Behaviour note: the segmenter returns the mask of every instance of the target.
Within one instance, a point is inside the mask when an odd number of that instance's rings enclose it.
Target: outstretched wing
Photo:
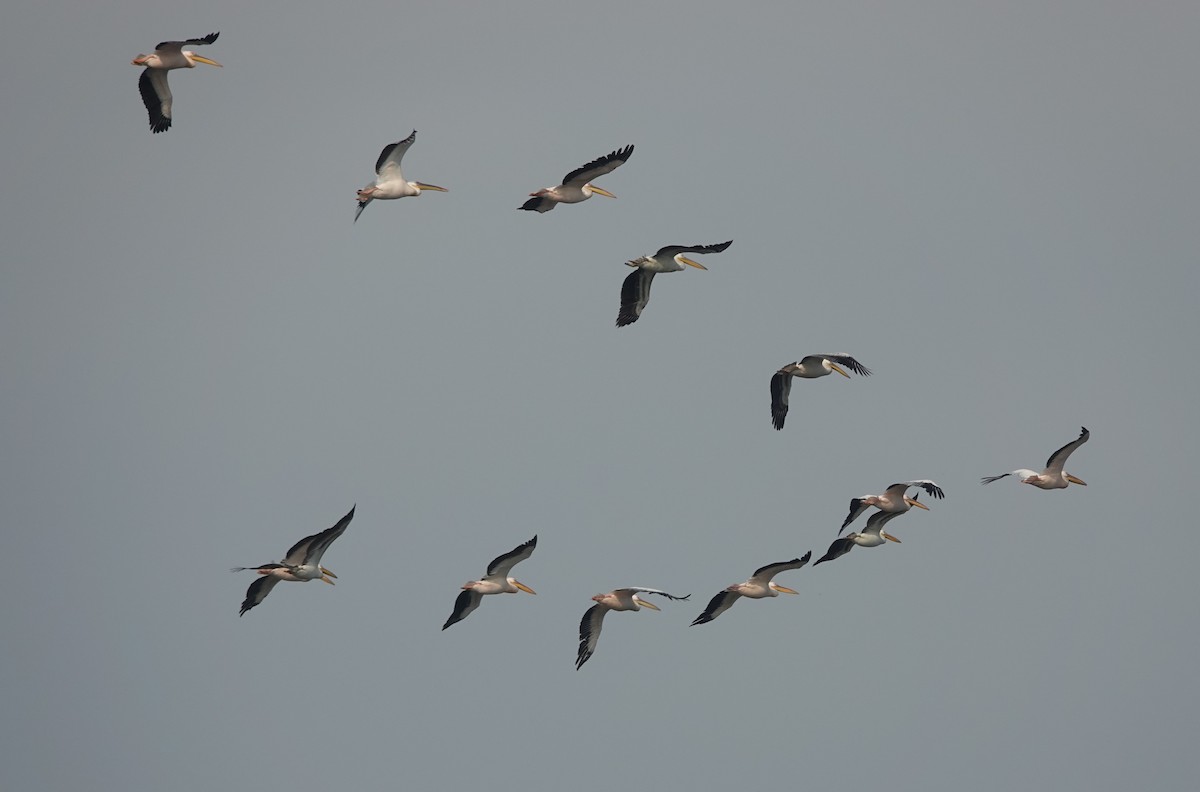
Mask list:
[[[899,482],[888,487],[888,491],[899,489],[898,497],[903,497],[908,488],[913,487],[919,487],[924,490],[927,494],[936,499],[944,499],[944,492],[933,480],[912,480],[914,481]]]
[[[204,37],[190,39],[183,41],[175,41],[161,42],[155,47],[156,51],[173,51],[178,52],[188,47],[212,44],[219,36],[219,32],[213,32]]]
[[[808,356],[817,358],[818,365],[821,359],[827,359],[860,375],[867,376],[871,375],[871,371],[861,364],[853,357],[844,353],[839,353],[835,354],[828,354]]]
[[[402,158],[415,140],[416,130],[414,129],[410,135],[403,140],[388,145],[384,147],[379,157],[375,168],[377,175],[383,176],[385,168],[394,170],[399,178]]]
[[[239,616],[244,614],[261,603],[280,580],[280,578],[273,575],[266,575],[258,578],[250,585],[240,609]]]
[[[818,565],[825,562],[834,560],[848,553],[855,545],[852,539],[848,537],[843,537],[834,541],[829,547],[825,555],[815,562],[814,566]]]
[[[441,629],[443,630],[464,619],[478,607],[483,599],[483,595],[473,590],[462,590],[456,600],[453,611]]]
[[[655,273],[644,269],[638,268],[629,274],[624,281],[621,291],[621,304],[616,323],[617,328],[635,323],[648,303],[651,286]]]
[[[1085,428],[1081,426],[1081,433],[1077,439],[1065,445],[1053,453],[1049,458],[1046,465],[1046,473],[1051,474],[1061,474],[1066,460],[1078,447],[1087,442],[1090,437],[1089,431]]]
[[[319,564],[324,553],[332,542],[342,535],[353,518],[356,509],[356,505],[332,527],[314,535],[302,539],[290,548],[284,559],[284,563],[290,566],[299,566],[305,564]]]
[[[629,145],[624,148],[616,150],[606,155],[596,159],[568,173],[562,180],[562,185],[575,184],[582,185],[602,175],[607,174],[626,162],[634,149],[634,145]]]
[[[609,609],[602,605],[596,604],[586,611],[580,623],[579,634],[579,644],[576,665],[577,671],[593,655],[602,629],[603,621],[605,615]]]
[[[139,90],[149,116],[149,126],[155,134],[168,130],[171,126],[172,120],[171,115],[173,97],[168,84],[168,70],[145,68],[139,79]]]
[[[779,562],[774,563],[763,566],[756,570],[749,580],[752,582],[756,582],[762,585],[766,585],[778,574],[783,571],[801,568],[807,564],[811,557],[811,550],[802,557],[796,558],[789,561]]]
[[[487,577],[495,576],[503,578],[507,578],[512,568],[518,563],[529,558],[538,544],[536,534],[532,539],[520,545],[511,551],[495,558],[489,565],[487,571]]]
[[[731,607],[742,595],[735,591],[723,590],[713,597],[709,602],[705,610],[692,622],[690,626],[707,623],[712,621]]]
[[[789,407],[789,398],[793,377],[782,368],[773,375],[770,385],[771,395],[771,408],[772,422],[776,430],[782,430]]]
[[[732,239],[723,243],[710,245],[692,246],[667,246],[659,249],[654,257],[658,259],[670,259],[679,254],[689,252],[703,254],[724,252],[732,243]]]

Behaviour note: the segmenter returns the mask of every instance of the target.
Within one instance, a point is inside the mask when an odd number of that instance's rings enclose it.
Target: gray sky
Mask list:
[[[461,789],[502,783],[525,790],[706,789],[762,783],[834,790],[1195,789],[1198,536],[1186,501],[1196,444],[1198,241],[1200,11],[1194,3],[802,3],[785,12],[751,3],[255,4],[71,3],[14,7],[0,30],[0,202],[0,499],[8,536],[0,597],[0,787],[6,790]],[[710,596],[763,564],[828,547],[852,497],[922,476],[938,480],[948,498],[890,524],[904,542],[779,577],[802,596],[740,603],[710,626],[688,627]],[[275,560],[297,539],[330,526],[355,502],[358,517],[325,557],[339,586],[282,586],[244,619],[236,614],[250,577],[227,569]],[[175,128],[151,136],[129,60],[155,43],[220,30],[206,53],[225,66],[173,73]],[[735,240],[700,271],[661,276],[640,322],[614,329],[624,261],[666,245]],[[592,595],[628,584],[693,594],[659,613],[611,614],[594,659],[575,672],[576,626]],[[515,211],[529,192],[628,142],[637,147],[628,164],[599,182],[618,196],[537,215]],[[460,585],[535,533],[540,546],[518,575],[540,594],[489,598],[467,621],[440,633]],[[786,430],[770,429],[767,384],[775,368],[809,352],[850,351],[876,374],[796,383]],[[418,129],[405,174],[451,190],[353,211],[380,149]],[[978,477],[1040,464],[1085,424],[1094,434],[1067,468],[1090,485],[1051,493]]]

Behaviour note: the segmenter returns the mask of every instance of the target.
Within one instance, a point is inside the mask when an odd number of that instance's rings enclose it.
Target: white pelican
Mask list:
[[[703,613],[692,622],[691,626],[710,622],[727,610],[742,596],[753,598],[777,597],[779,593],[798,594],[795,590],[773,583],[773,577],[782,571],[801,568],[807,564],[812,556],[810,551],[802,557],[761,567],[745,582],[729,586],[711,599]]]
[[[632,144],[624,148],[616,150],[568,173],[563,179],[561,185],[537,190],[519,209],[544,213],[550,211],[559,203],[577,203],[588,199],[594,194],[615,198],[613,194],[597,186],[590,184],[591,180],[614,170],[628,160],[634,148]]]
[[[682,254],[689,253],[707,254],[723,252],[731,245],[732,239],[720,244],[697,246],[669,246],[661,248],[651,256],[643,256],[625,263],[636,269],[626,277],[621,290],[621,306],[616,322],[617,327],[625,326],[637,321],[648,302],[651,285],[655,274],[683,271],[686,265],[703,270],[707,268]]]
[[[1063,469],[1067,458],[1080,446],[1088,441],[1090,434],[1086,428],[1082,427],[1078,438],[1057,450],[1047,459],[1046,468],[1041,473],[1027,469],[1020,469],[996,476],[982,477],[981,484],[988,484],[1005,477],[1015,474],[1022,482],[1045,490],[1066,488],[1071,483],[1086,486],[1085,482],[1070,474],[1065,473]]]
[[[537,545],[537,535],[511,551],[497,557],[489,564],[486,576],[482,579],[468,582],[462,586],[462,590],[456,600],[453,611],[443,626],[443,630],[464,619],[479,606],[484,595],[524,592],[531,594],[537,594],[531,588],[509,576],[509,572],[516,564],[529,558]]]
[[[679,597],[657,589],[641,587],[628,587],[614,590],[608,593],[595,595],[592,599],[597,603],[585,612],[580,624],[580,638],[576,665],[577,671],[593,655],[599,638],[605,614],[609,611],[638,611],[642,606],[657,611],[661,610],[656,605],[639,597],[638,593],[656,594],[676,601],[687,600],[691,594]]]
[[[331,528],[302,539],[290,548],[282,561],[249,568],[244,567],[234,568],[233,572],[253,570],[261,576],[249,586],[239,614],[241,616],[262,602],[279,581],[305,582],[319,580],[334,585],[330,578],[337,578],[335,574],[321,565],[321,558],[332,542],[344,533],[355,513],[355,506]]]
[[[866,527],[862,533],[851,532],[833,542],[824,556],[814,563],[814,567],[824,562],[837,559],[849,552],[854,546],[875,547],[883,544],[887,541],[900,543],[899,539],[883,530],[887,522],[903,513],[878,511],[869,518]]]
[[[843,366],[862,376],[868,376],[872,373],[849,354],[809,355],[796,362],[784,366],[773,375],[770,385],[771,395],[771,410],[773,425],[776,430],[782,430],[787,413],[790,391],[793,378],[811,379],[826,376],[834,372],[850,378]]]
[[[848,514],[839,530],[838,534],[872,506],[886,512],[904,513],[915,507],[925,510],[930,509],[915,498],[908,498],[906,493],[910,487],[919,487],[935,499],[944,499],[944,492],[933,480],[916,480],[892,484],[880,495],[865,495],[851,500]]]
[[[401,159],[415,140],[416,129],[404,140],[384,146],[375,166],[377,176],[375,181],[357,192],[358,204],[354,222],[372,200],[387,200],[420,195],[423,190],[449,192],[446,188],[420,182],[405,180],[401,170]]]
[[[146,67],[139,78],[139,89],[149,115],[149,124],[154,134],[168,130],[172,123],[172,96],[168,83],[167,71],[180,68],[194,68],[197,63],[220,67],[220,63],[185,49],[192,46],[212,44],[220,36],[218,31],[204,37],[182,41],[159,42],[152,54],[140,54],[132,60],[130,64]]]

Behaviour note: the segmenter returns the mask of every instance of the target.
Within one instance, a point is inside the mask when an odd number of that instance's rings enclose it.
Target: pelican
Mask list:
[[[691,626],[710,622],[727,610],[742,596],[756,599],[768,597],[777,597],[780,593],[799,594],[794,590],[772,582],[773,577],[782,571],[801,568],[807,564],[812,556],[810,551],[802,557],[761,567],[745,582],[729,586],[711,599],[703,613],[692,622]]]
[[[788,404],[792,380],[797,377],[807,379],[823,377],[835,372],[849,379],[849,375],[843,367],[863,376],[868,376],[872,373],[849,354],[809,355],[796,362],[784,366],[773,375],[770,385],[771,395],[771,410],[773,425],[776,430],[782,430],[788,410]]]
[[[862,533],[851,532],[833,542],[824,556],[814,563],[814,567],[821,563],[839,558],[849,552],[854,546],[871,547],[882,545],[886,541],[900,543],[899,539],[883,530],[887,522],[899,516],[902,512],[894,512],[878,511],[869,518],[866,527]]]
[[[626,277],[621,290],[621,306],[616,322],[617,327],[625,326],[637,321],[648,302],[651,285],[655,274],[683,271],[686,265],[703,270],[707,268],[682,254],[687,253],[707,254],[723,252],[732,244],[732,240],[717,244],[698,246],[669,246],[661,248],[651,256],[643,256],[625,263],[635,270]]]
[[[404,140],[384,146],[375,166],[377,176],[375,181],[357,192],[358,205],[354,222],[372,200],[387,200],[420,195],[423,190],[449,192],[446,188],[425,183],[405,180],[401,170],[401,159],[416,139],[416,129]]]
[[[638,611],[643,606],[659,612],[659,607],[648,601],[639,597],[637,593],[647,593],[660,595],[674,601],[687,600],[691,594],[679,597],[657,589],[641,587],[628,587],[614,590],[608,593],[595,595],[592,599],[596,602],[583,616],[580,625],[579,645],[576,665],[577,671],[593,655],[601,632],[604,616],[609,611]]]
[[[321,558],[332,542],[342,535],[353,518],[357,506],[353,506],[349,512],[331,528],[302,539],[290,548],[282,561],[249,568],[243,567],[233,568],[233,572],[252,570],[261,575],[249,587],[239,613],[239,617],[261,603],[279,581],[307,582],[311,580],[320,580],[334,586],[332,578],[337,578],[335,574],[320,564]]]
[[[544,213],[550,211],[559,203],[578,203],[586,200],[594,194],[615,198],[613,194],[590,183],[591,180],[614,170],[628,160],[635,146],[629,145],[624,148],[616,150],[568,173],[559,186],[544,188],[530,194],[530,198],[519,209]]]
[[[453,611],[443,626],[443,630],[464,619],[479,606],[484,595],[504,593],[515,593],[522,591],[531,594],[537,594],[531,588],[509,576],[509,572],[516,564],[529,558],[538,544],[536,534],[532,539],[520,545],[511,551],[497,557],[489,564],[486,576],[482,579],[468,582],[462,586],[462,590],[456,600]]]
[[[914,498],[907,498],[908,488],[919,487],[935,499],[944,499],[944,492],[933,480],[915,480],[892,484],[880,495],[865,495],[851,500],[849,512],[838,532],[839,534],[869,508],[874,506],[884,512],[904,513],[915,507],[928,511],[929,507]]]
[[[1088,441],[1090,434],[1086,427],[1081,427],[1081,433],[1077,439],[1065,445],[1053,453],[1047,461],[1045,470],[1040,473],[1027,469],[1020,469],[996,476],[982,477],[981,484],[987,484],[1011,475],[1017,476],[1022,483],[1030,484],[1044,490],[1065,488],[1071,483],[1086,486],[1085,482],[1063,470],[1066,460],[1077,448]]]
[[[219,35],[218,31],[204,37],[182,41],[159,42],[152,54],[140,54],[131,61],[131,65],[146,67],[139,78],[139,89],[149,116],[150,129],[156,134],[168,130],[172,123],[172,95],[168,83],[167,71],[180,68],[194,68],[197,62],[221,68],[220,63],[195,53],[185,47],[213,44]]]

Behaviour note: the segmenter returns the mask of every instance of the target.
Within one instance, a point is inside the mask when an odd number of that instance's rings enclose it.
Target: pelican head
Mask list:
[[[798,594],[798,592],[794,590],[775,583],[773,581],[768,584],[768,587],[774,592],[790,594]]]
[[[512,577],[508,577],[507,581],[521,591],[531,594],[536,594],[536,592],[524,584]]]
[[[422,190],[431,191],[448,192],[449,189],[438,186],[420,182],[409,182],[410,186],[417,190],[418,196]]]
[[[1078,485],[1087,486],[1085,482],[1074,476],[1070,474],[1064,474],[1064,476],[1067,481]]]
[[[905,497],[904,501],[908,506],[912,507],[916,507],[924,510],[928,510],[930,508],[916,498],[911,498]]]
[[[190,51],[183,51],[182,53],[188,61],[188,68],[194,68],[195,63],[202,63],[220,68],[222,64],[203,56]]]
[[[707,268],[701,264],[680,254],[674,257],[676,262],[694,267],[703,270],[707,270]]]
[[[604,189],[588,183],[584,185],[583,190],[586,194],[596,194],[611,198],[616,198],[616,196]]]
[[[322,574],[321,580],[331,585],[335,585],[330,578],[337,578],[336,574],[322,566],[319,568]]]
[[[830,371],[838,373],[847,378],[850,378],[848,373],[845,370],[835,363],[825,358],[822,362],[823,367]]]

